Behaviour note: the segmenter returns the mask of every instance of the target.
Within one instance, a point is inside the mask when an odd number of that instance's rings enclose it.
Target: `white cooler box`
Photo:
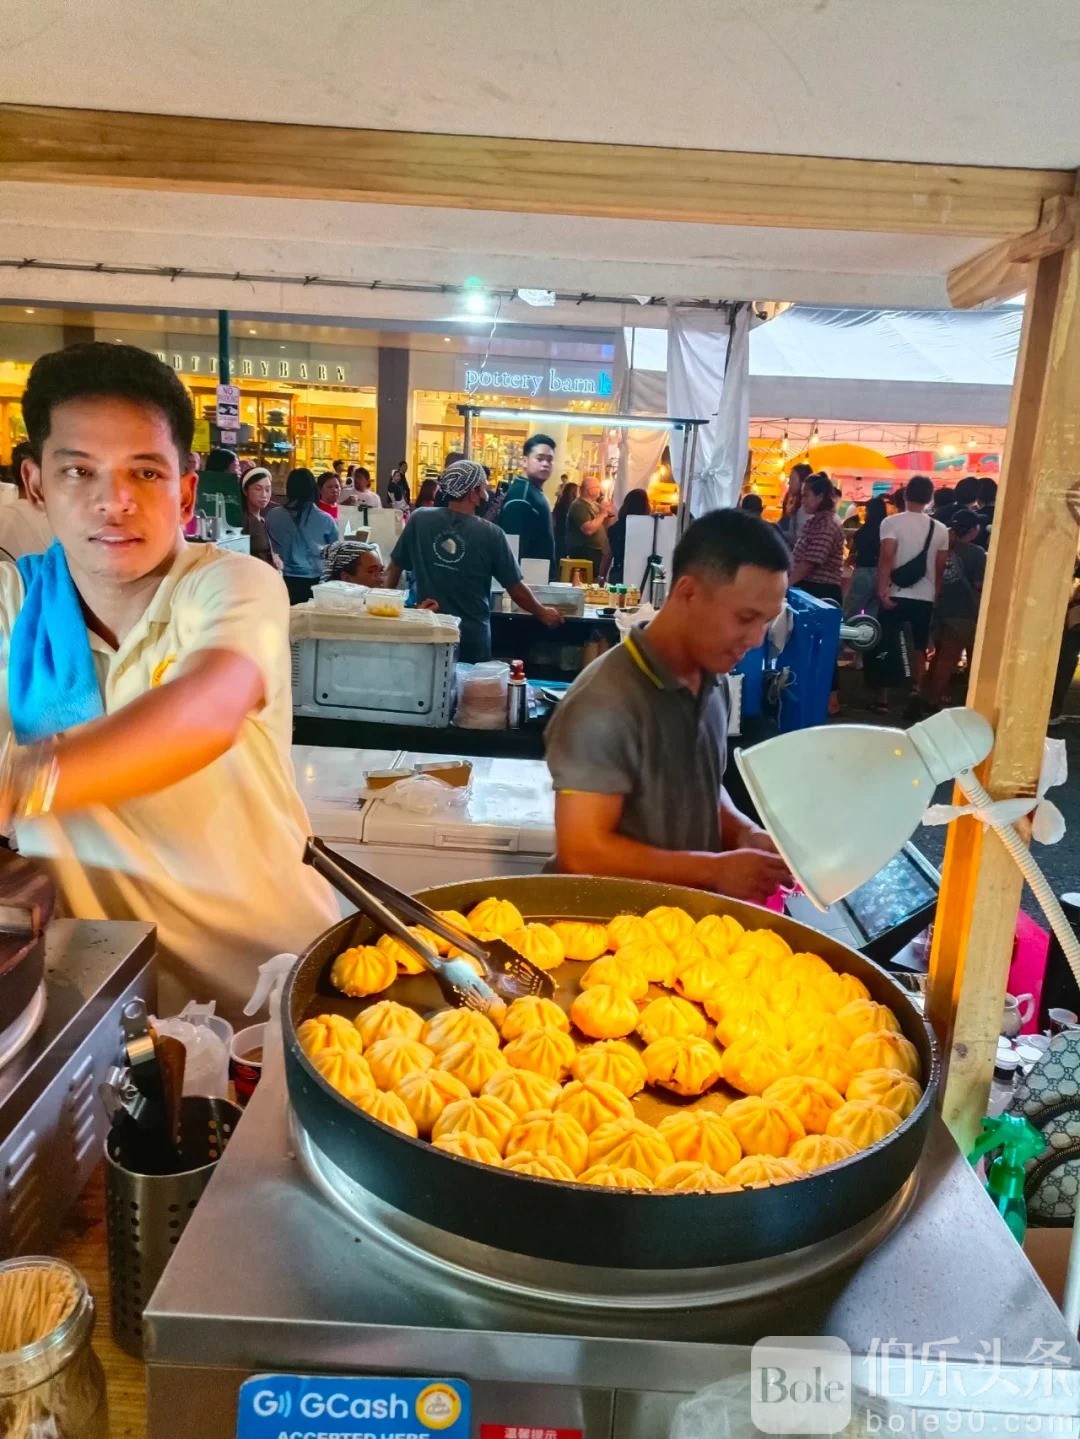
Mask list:
[[[293,715],[441,727],[448,725],[453,711],[458,626],[427,611],[410,611],[400,620],[319,610],[311,604],[291,609]]]

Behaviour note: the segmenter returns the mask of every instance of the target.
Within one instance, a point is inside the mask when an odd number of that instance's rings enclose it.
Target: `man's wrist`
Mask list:
[[[9,738],[0,757],[0,791],[5,796],[7,813],[15,820],[34,818],[49,811],[52,806],[59,775],[59,767],[55,742],[51,741],[20,747]]]

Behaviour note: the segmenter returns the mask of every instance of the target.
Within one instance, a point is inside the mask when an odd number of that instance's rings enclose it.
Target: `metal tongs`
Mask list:
[[[434,975],[446,1000],[452,1005],[473,1008],[500,1024],[507,1004],[524,995],[551,997],[555,989],[551,977],[501,939],[480,941],[449,924],[432,909],[333,851],[318,838],[308,839],[304,859],[340,892],[405,946]],[[429,944],[409,931],[408,923],[422,926],[481,964],[484,974],[482,979],[464,959],[443,959]]]

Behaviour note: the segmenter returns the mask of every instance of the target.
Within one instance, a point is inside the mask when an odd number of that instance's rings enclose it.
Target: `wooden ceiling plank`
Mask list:
[[[2,104],[0,111],[0,180],[237,194],[748,226],[1004,238],[1034,228],[1046,197],[1071,192],[1071,172],[975,167],[367,130]]]

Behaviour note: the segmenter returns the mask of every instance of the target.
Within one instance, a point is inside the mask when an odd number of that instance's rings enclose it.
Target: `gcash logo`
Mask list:
[[[850,1423],[852,1410],[851,1354],[843,1340],[825,1337],[785,1337],[771,1336],[754,1345],[751,1356],[751,1421],[765,1434],[806,1435],[838,1434]]]

